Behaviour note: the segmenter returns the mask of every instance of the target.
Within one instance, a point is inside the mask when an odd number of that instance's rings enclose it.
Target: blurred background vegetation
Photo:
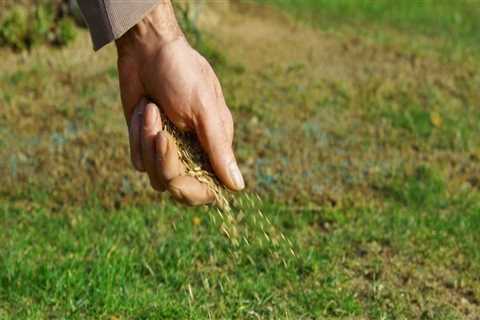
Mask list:
[[[0,45],[20,50],[23,49],[30,49],[35,46],[47,43],[53,45],[61,46],[66,45],[74,40],[77,33],[75,28],[75,24],[83,24],[76,2],[59,0],[55,1],[38,1],[33,5],[27,2],[9,1],[2,1],[2,9],[0,13]]]
[[[361,33],[362,24],[370,24],[374,23],[398,29],[404,31],[427,36],[439,36],[449,37],[451,42],[465,42],[469,45],[478,46],[480,42],[480,36],[478,32],[480,25],[478,17],[480,13],[480,7],[477,1],[424,0],[415,2],[411,1],[367,0],[341,0],[337,1],[325,0],[304,0],[300,1],[290,0],[257,0],[263,3],[271,3],[303,17],[307,17],[310,22],[328,28],[336,28],[343,24],[353,24],[359,27]]]

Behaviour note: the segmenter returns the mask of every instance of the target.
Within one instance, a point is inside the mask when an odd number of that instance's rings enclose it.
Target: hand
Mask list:
[[[196,178],[183,175],[186,171],[182,161],[179,159],[177,146],[172,136],[167,132],[163,130],[162,119],[158,107],[145,99],[142,99],[140,103],[136,107],[130,125],[129,135],[130,141],[134,154],[139,155],[141,160],[140,165],[142,171],[146,170],[149,176],[152,187],[159,191],[169,190],[176,200],[189,205],[199,205],[209,203],[215,200],[214,194],[203,184],[199,182]]]
[[[220,84],[211,66],[199,53],[190,47],[178,26],[169,0],[162,0],[158,6],[138,24],[117,41],[119,77],[122,100],[130,134],[131,157],[135,168],[148,173],[152,186],[159,191],[169,189],[176,198],[188,203],[199,204],[213,201],[204,185],[197,185],[185,177],[171,174],[167,177],[161,173],[167,171],[163,162],[155,162],[155,156],[163,148],[161,141],[168,141],[164,138],[159,138],[158,146],[156,138],[162,127],[156,123],[154,128],[146,129],[155,116],[155,105],[143,102],[139,112],[133,112],[137,104],[146,96],[157,104],[178,129],[185,130],[193,130],[209,157],[213,169],[220,180],[231,190],[241,190],[244,186],[243,178],[238,168],[232,148],[233,134],[233,122],[231,114],[225,102]],[[201,195],[191,201],[191,195]]]

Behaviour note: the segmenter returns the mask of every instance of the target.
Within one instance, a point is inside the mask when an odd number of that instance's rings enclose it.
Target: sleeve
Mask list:
[[[78,4],[87,24],[89,28],[94,48],[94,50],[98,50],[110,42],[120,37],[137,23],[160,2],[157,0],[78,0]]]

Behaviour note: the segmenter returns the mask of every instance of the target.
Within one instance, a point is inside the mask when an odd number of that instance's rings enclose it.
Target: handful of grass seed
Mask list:
[[[173,138],[178,148],[178,155],[186,169],[185,175],[194,177],[200,182],[206,185],[215,197],[215,205],[226,212],[230,211],[230,206],[226,196],[227,196],[228,191],[218,179],[214,173],[209,161],[208,157],[203,150],[195,134],[190,132],[183,132],[177,129],[162,111],[161,116],[163,125],[163,129],[167,131]]]

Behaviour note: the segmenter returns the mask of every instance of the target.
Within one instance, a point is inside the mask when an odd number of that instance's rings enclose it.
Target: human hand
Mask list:
[[[161,124],[156,123],[153,130],[144,128],[156,115],[154,105],[143,102],[143,106],[139,106],[141,112],[134,112],[135,106],[146,96],[157,104],[178,129],[194,131],[207,154],[215,174],[231,190],[241,190],[244,186],[243,178],[238,168],[232,148],[233,134],[233,122],[231,114],[225,102],[220,84],[211,66],[199,53],[190,47],[178,26],[169,0],[163,0],[160,5],[135,27],[117,41],[120,86],[125,115],[129,125],[131,154],[133,164],[136,169],[148,173],[152,186],[159,191],[169,189],[176,198],[190,204],[200,204],[213,201],[205,186],[195,184],[187,177],[179,175],[177,170],[175,178],[171,173],[166,180],[165,163],[155,161],[155,156],[162,147],[161,141],[167,141],[163,135],[158,133],[161,129]]]
[[[185,167],[178,155],[178,149],[175,141],[171,135],[163,128],[162,118],[158,107],[145,99],[142,99],[135,109],[130,123],[129,136],[130,143],[133,155],[139,155],[141,168],[141,171],[146,171],[150,179],[150,182],[153,188],[159,191],[168,190],[176,200],[189,205],[199,205],[209,203],[215,201],[215,196],[209,188],[193,177],[185,175],[186,171]]]

